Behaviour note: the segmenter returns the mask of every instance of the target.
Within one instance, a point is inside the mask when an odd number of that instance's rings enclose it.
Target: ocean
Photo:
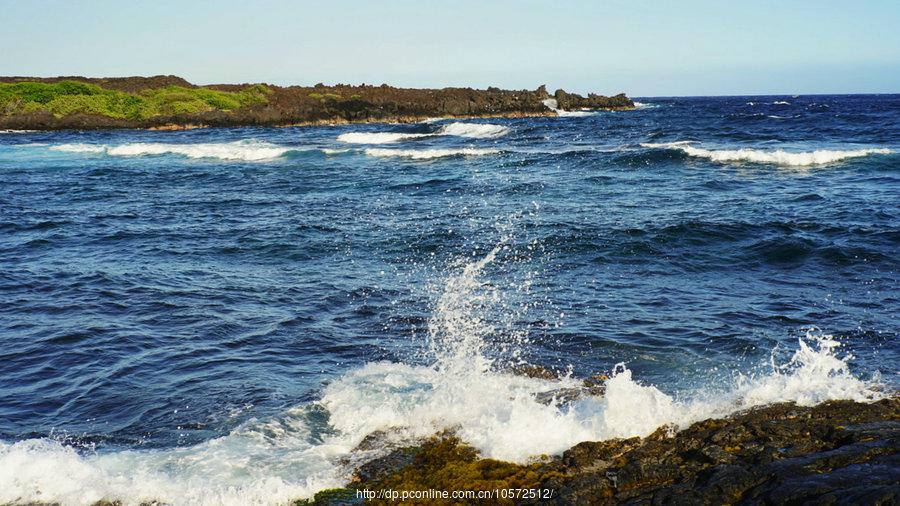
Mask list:
[[[895,391],[898,383],[900,292],[900,95],[642,98],[634,111],[572,111],[557,117],[428,120],[417,124],[365,124],[317,127],[202,129],[173,132],[131,131],[2,132],[0,145],[0,503],[37,501],[83,506],[104,498],[130,504],[156,499],[177,505],[278,505],[346,482],[356,465],[393,447],[450,428],[486,456],[523,463],[543,454],[557,454],[581,441],[646,435],[666,424],[682,425],[777,401],[814,404],[831,399],[871,400]],[[544,403],[541,396],[600,373],[609,376],[605,396]],[[535,378],[516,373],[527,363],[556,372],[558,379]],[[377,431],[380,443],[359,445]]]

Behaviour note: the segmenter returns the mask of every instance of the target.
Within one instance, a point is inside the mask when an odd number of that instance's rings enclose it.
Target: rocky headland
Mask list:
[[[478,90],[470,88],[406,89],[385,85],[355,85],[277,86],[265,84],[228,84],[197,86],[179,77],[170,76],[108,78],[89,78],[76,76],[49,78],[19,77],[0,77],[0,129],[30,130],[129,128],[179,129],[202,127],[281,126],[381,122],[413,122],[434,117],[464,118],[479,117],[514,117],[556,115],[542,101],[554,98],[560,109],[629,109],[635,107],[633,101],[623,94],[610,97],[590,94],[586,97],[558,90],[552,95],[542,86],[535,90],[503,90],[496,88]]]

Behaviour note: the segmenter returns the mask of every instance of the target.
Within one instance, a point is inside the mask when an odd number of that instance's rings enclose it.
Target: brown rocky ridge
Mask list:
[[[597,109],[618,110],[634,108],[634,102],[623,94],[610,97],[592,94],[585,97],[558,90],[551,96],[543,85],[535,90],[503,90],[491,87],[483,90],[468,88],[411,89],[382,85],[343,85],[287,86],[236,84],[197,86],[175,76],[96,78],[74,76],[49,78],[27,77],[0,77],[0,129],[25,129],[32,130],[132,128],[175,129],[205,127],[318,125],[375,122],[414,122],[429,118],[515,117],[556,115],[541,102],[555,97],[561,109]],[[128,100],[143,101],[165,96],[178,101],[178,96],[204,90],[234,94],[249,90],[258,91],[259,99],[236,107],[220,106],[213,99],[199,107],[181,107],[185,102],[167,102],[149,112],[117,108],[113,113],[103,107],[108,105],[119,106]],[[97,86],[111,97],[102,106],[83,98],[49,104],[40,97],[15,95],[22,90],[11,90],[4,95],[2,87],[8,84],[34,83],[56,85],[75,82]],[[83,93],[98,95],[96,90]]]

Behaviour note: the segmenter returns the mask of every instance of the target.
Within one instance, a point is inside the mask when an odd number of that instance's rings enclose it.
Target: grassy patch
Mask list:
[[[237,92],[227,92],[203,88],[187,88],[176,86],[146,90],[139,94],[133,94],[102,88],[96,85],[73,81],[62,81],[57,83],[20,82],[16,83],[0,83],[0,115],[13,115],[23,113],[46,111],[58,117],[79,113],[92,114],[121,119],[142,120],[161,115],[194,114],[214,110],[229,111],[256,104],[267,103],[267,95],[272,92],[265,85],[254,85]]]
[[[326,101],[327,100],[339,101],[343,98],[341,95],[333,93],[311,93],[307,96],[316,100]]]

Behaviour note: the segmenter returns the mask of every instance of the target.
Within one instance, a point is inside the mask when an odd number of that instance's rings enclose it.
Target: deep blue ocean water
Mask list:
[[[732,391],[737,380],[774,374],[771,364],[787,364],[805,341],[816,351],[840,343],[830,357],[847,370],[827,370],[805,384],[824,393],[831,375],[846,375],[891,391],[898,381],[900,293],[900,95],[646,98],[639,110],[523,119],[438,120],[412,125],[371,124],[328,127],[204,129],[179,132],[120,131],[3,133],[0,137],[0,480],[9,489],[3,500],[50,497],[70,505],[102,497],[162,497],[177,503],[267,503],[320,488],[342,474],[301,463],[305,457],[338,461],[349,449],[327,453],[322,448],[356,430],[343,444],[350,447],[370,430],[404,423],[349,402],[364,402],[336,386],[374,364],[426,372],[450,356],[496,373],[523,361],[584,377],[624,365],[634,383],[680,400],[697,391]],[[484,453],[522,460],[526,454],[511,453],[473,427],[470,438]],[[214,446],[252,432],[260,452]],[[24,462],[54,462],[31,473],[52,478],[25,483]],[[236,459],[227,470],[198,467],[195,460]],[[127,493],[152,474],[156,490]],[[392,371],[379,395],[408,380],[393,380]],[[55,490],[61,474],[73,485]],[[351,428],[353,416],[373,424]],[[580,428],[594,415],[580,413]]]

